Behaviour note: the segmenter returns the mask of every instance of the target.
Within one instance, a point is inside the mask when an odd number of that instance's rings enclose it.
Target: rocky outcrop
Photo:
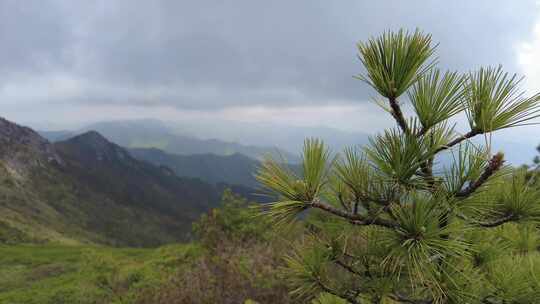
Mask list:
[[[30,169],[37,167],[42,167],[49,164],[60,165],[64,163],[58,154],[57,154],[53,145],[30,128],[19,125],[0,117],[0,159],[9,170],[23,176],[27,174]]]

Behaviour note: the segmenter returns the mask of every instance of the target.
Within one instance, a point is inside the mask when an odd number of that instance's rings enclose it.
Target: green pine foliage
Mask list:
[[[515,303],[537,303],[540,296],[540,261],[538,227],[540,220],[540,190],[537,185],[537,177],[525,168],[516,169],[506,166],[503,152],[495,153],[470,141],[474,137],[490,137],[494,131],[533,123],[540,114],[540,95],[526,96],[519,90],[520,78],[504,72],[501,67],[485,68],[462,75],[456,72],[442,72],[435,68],[434,47],[431,36],[419,31],[409,31],[389,32],[358,44],[359,57],[366,71],[359,78],[378,92],[387,101],[378,101],[396,121],[397,126],[372,137],[368,146],[362,149],[351,147],[333,157],[322,141],[310,138],[305,142],[301,172],[295,172],[281,162],[267,158],[258,170],[258,179],[279,200],[264,207],[264,213],[277,228],[298,220],[307,209],[309,235],[294,241],[294,251],[286,255],[286,279],[297,302],[329,303],[490,304]],[[454,127],[458,116],[467,117],[469,131],[462,135]],[[441,154],[452,155],[453,164],[443,166],[438,164]],[[401,110],[408,101],[413,112]]]

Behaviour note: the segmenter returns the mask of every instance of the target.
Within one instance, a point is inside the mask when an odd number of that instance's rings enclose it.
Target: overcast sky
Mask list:
[[[324,125],[347,130],[373,131],[389,123],[388,117],[369,101],[376,95],[369,87],[351,77],[363,71],[356,57],[356,42],[390,29],[418,28],[433,34],[433,39],[440,44],[437,52],[442,68],[466,71],[485,65],[503,64],[506,70],[528,76],[526,88],[532,91],[540,86],[540,8],[535,1],[410,1],[317,1],[311,0],[149,1],[0,0],[0,114],[10,119],[42,127],[59,128],[99,120],[148,117],[169,120],[208,118],[300,125]],[[538,129],[529,128],[503,136],[531,137]]]

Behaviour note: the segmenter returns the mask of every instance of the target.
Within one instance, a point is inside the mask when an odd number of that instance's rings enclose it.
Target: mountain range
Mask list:
[[[94,130],[102,134],[113,142],[128,148],[157,148],[170,153],[182,155],[205,154],[212,154],[224,156],[229,156],[235,154],[242,154],[251,158],[259,160],[268,155],[279,156],[293,162],[298,161],[298,156],[294,154],[278,148],[275,146],[249,145],[245,145],[230,141],[225,141],[213,138],[205,139],[193,136],[178,133],[164,122],[153,120],[136,120],[132,121],[113,121],[96,123],[85,127],[75,133]]]
[[[252,187],[258,186],[253,176],[261,158],[268,154],[293,164],[299,161],[299,155],[289,151],[300,151],[303,140],[308,137],[322,138],[333,152],[337,152],[348,146],[362,146],[368,142],[368,134],[347,132],[329,128],[301,127],[287,127],[264,124],[217,121],[213,121],[214,125],[204,121],[192,121],[166,122],[150,119],[141,120],[113,121],[97,123],[72,131],[47,131],[41,133],[51,141],[62,140],[87,131],[95,129],[117,144],[128,147],[133,156],[160,166],[166,166],[172,169],[178,176],[198,178],[209,183],[232,183]],[[507,151],[506,156],[510,164],[519,165],[530,162],[536,153],[534,147],[521,143],[502,142],[495,140],[493,144],[493,151]],[[444,155],[437,160],[440,167],[449,165],[452,155]],[[480,137],[473,140],[478,145],[482,145],[484,140]],[[212,136],[221,138],[218,140]]]
[[[169,168],[152,164],[133,157],[129,151],[110,141],[96,131],[90,131],[52,144],[30,128],[20,126],[4,119],[0,119],[0,214],[0,241],[24,240],[33,242],[52,241],[66,243],[97,243],[121,246],[152,246],[189,238],[192,221],[219,202],[221,193],[228,185],[221,183],[210,184],[195,178],[179,177]],[[248,196],[253,194],[254,190],[240,186],[232,186],[233,191]]]

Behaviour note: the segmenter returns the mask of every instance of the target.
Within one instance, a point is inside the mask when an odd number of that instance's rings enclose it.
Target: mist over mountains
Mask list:
[[[181,155],[204,154],[212,154],[226,156],[238,153],[245,155],[254,159],[261,159],[267,154],[276,156],[281,156],[293,162],[298,161],[298,157],[291,153],[272,147],[243,145],[235,142],[229,142],[217,139],[203,139],[188,135],[180,134],[176,133],[174,129],[162,122],[154,120],[134,120],[132,121],[115,121],[95,123],[78,130],[65,131],[42,131],[41,134],[53,141],[67,138],[71,136],[89,131],[96,131],[103,135],[112,141],[122,146],[129,148],[157,148],[172,153]]]
[[[106,121],[92,124],[73,130],[45,130],[39,132],[45,137],[52,141],[62,140],[87,131],[96,130],[115,143],[128,148],[156,148],[168,153],[180,155],[211,154],[222,156],[230,156],[236,154],[241,154],[256,160],[260,160],[266,155],[282,158],[291,163],[298,162],[304,140],[311,137],[320,138],[327,144],[332,152],[336,153],[342,151],[344,147],[362,146],[368,143],[370,134],[358,132],[351,132],[325,127],[312,127],[288,126],[265,123],[258,123],[238,122],[222,120],[198,120],[188,119],[184,121],[164,121],[153,119],[138,119],[136,120],[126,120]],[[504,151],[508,163],[515,165],[530,163],[535,154],[535,141],[514,141],[494,136],[491,143],[493,151]],[[477,145],[484,145],[486,140],[481,137],[473,139]]]
[[[259,160],[265,153],[278,154],[293,162],[297,160],[302,148],[303,143],[306,138],[321,138],[335,153],[348,146],[365,145],[368,141],[368,134],[349,132],[323,127],[305,127],[223,121],[201,121],[171,122],[152,119],[142,119],[140,120],[129,120],[107,121],[92,124],[73,130],[43,130],[39,132],[52,141],[63,139],[76,134],[91,130],[97,131],[118,144],[131,148],[158,148],[172,153],[188,155],[210,153],[220,155],[231,155],[235,153],[239,153]]]

